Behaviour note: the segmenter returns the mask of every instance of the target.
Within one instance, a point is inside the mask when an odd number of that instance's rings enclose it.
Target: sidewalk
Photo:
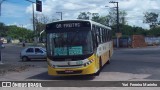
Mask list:
[[[34,44],[35,43],[25,43],[25,46],[36,46]],[[37,46],[44,47],[45,47],[45,44],[43,43],[37,43],[36,47]],[[22,46],[22,43],[16,43],[18,44],[14,44],[17,45]]]

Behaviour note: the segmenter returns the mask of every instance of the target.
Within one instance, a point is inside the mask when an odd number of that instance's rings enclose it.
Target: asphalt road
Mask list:
[[[4,75],[0,76],[0,81],[5,80],[5,81],[15,80],[21,80],[19,81],[26,80],[36,80],[34,81],[40,80],[59,81],[69,80],[73,80],[96,81],[132,81],[151,80],[160,80],[160,58],[159,60],[160,54],[160,47],[153,47],[130,49],[118,49],[114,50],[114,53],[111,59],[111,63],[108,65],[104,66],[99,76],[94,77],[92,76],[86,76],[64,77],[49,76],[47,73],[47,65],[46,61],[42,60],[34,60],[26,62],[22,62],[19,57],[19,52],[23,49],[22,47],[18,45],[14,45],[8,44],[4,50],[3,48],[2,55],[3,56],[2,58],[4,63],[10,65],[8,64],[21,65],[29,65],[32,67],[29,67],[23,71],[17,72],[9,72]]]

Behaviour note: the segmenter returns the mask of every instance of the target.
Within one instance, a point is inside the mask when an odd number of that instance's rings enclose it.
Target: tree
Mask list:
[[[158,16],[160,16],[156,13],[152,12],[147,12],[145,13],[144,14],[144,23],[148,23],[150,26],[150,28],[153,28],[157,26],[158,22]]]
[[[79,14],[77,19],[80,19],[89,20],[89,13],[84,12],[80,12],[80,14]]]
[[[123,10],[124,11],[120,11],[119,14],[119,20],[120,24],[121,24],[125,25],[127,22],[125,16],[126,18],[127,12]]]
[[[0,37],[6,37],[7,35],[7,29],[4,23],[0,23]]]
[[[102,24],[108,26],[109,26],[109,17],[107,16],[100,16],[99,13],[95,13],[85,12],[81,12],[78,16],[77,20],[78,19],[80,19],[89,20],[89,16],[91,16],[91,20]]]
[[[29,30],[25,28],[18,27],[15,25],[10,25],[12,26],[7,26],[8,31],[7,32],[7,37],[11,37],[13,39],[19,39],[20,41],[25,40],[26,40],[30,41],[33,37],[33,31]]]
[[[117,23],[117,11],[113,8],[111,8],[108,15],[107,15],[109,22],[111,26],[114,25],[118,24]],[[126,23],[127,22],[125,16],[126,18],[127,12],[123,10],[124,11],[119,11],[119,23],[125,25]]]
[[[49,17],[42,14],[36,14],[34,19],[35,25],[35,29],[36,29],[34,33],[34,35],[36,38],[36,40],[37,38],[39,42],[41,37],[40,35],[40,32],[44,30],[45,30],[46,24],[52,22],[56,20],[57,19],[49,18]],[[44,35],[44,34],[43,33],[43,35]]]
[[[106,16],[108,16],[110,25],[112,26],[117,24],[116,20],[117,20],[116,16],[117,18],[117,13],[115,9],[113,8],[111,8],[108,15]]]
[[[156,37],[160,36],[160,27],[154,27],[156,28],[152,28],[149,30],[145,32],[147,32],[147,36],[156,36]]]
[[[90,14],[92,15],[92,20],[96,22],[100,22],[99,21],[100,16],[99,13],[94,13]]]

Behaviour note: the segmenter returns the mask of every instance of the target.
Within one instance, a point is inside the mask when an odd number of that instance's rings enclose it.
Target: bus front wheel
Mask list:
[[[102,61],[100,56],[99,61],[99,70],[93,75],[98,76],[99,76],[100,72],[102,68]]]

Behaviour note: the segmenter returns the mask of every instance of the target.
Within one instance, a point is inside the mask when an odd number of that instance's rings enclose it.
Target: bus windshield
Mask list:
[[[53,56],[66,56],[81,55],[90,54],[93,50],[92,45],[91,32],[89,31],[77,31],[75,32],[70,32],[54,33],[48,33],[47,36],[47,43],[48,55]]]

